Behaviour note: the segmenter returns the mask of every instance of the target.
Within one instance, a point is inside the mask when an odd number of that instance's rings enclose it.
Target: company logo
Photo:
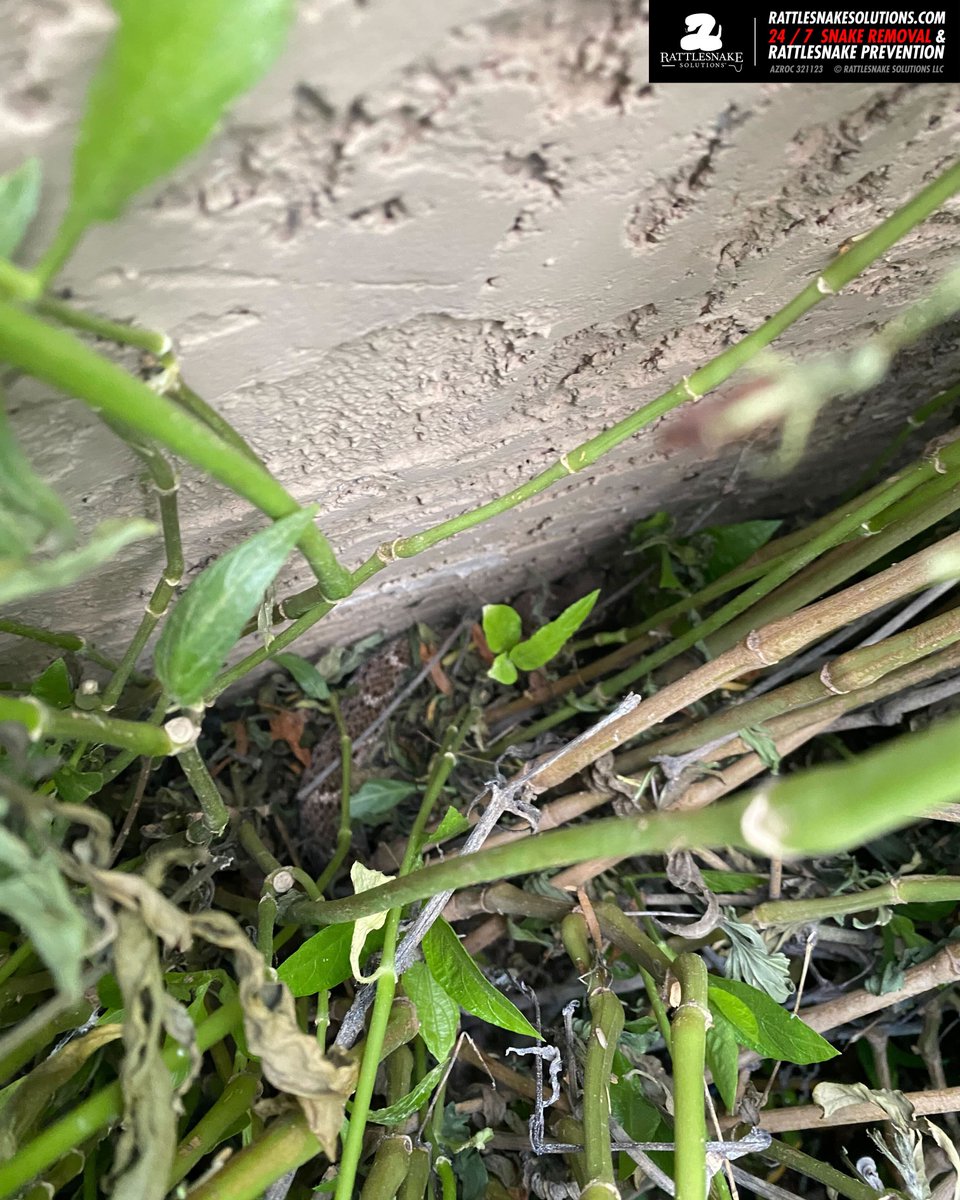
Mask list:
[[[696,13],[686,17],[684,21],[689,34],[681,38],[680,45],[684,51],[717,51],[722,49],[722,26],[718,25],[712,15],[704,13]]]
[[[729,77],[728,73],[740,74],[744,67],[744,50],[724,49],[723,26],[711,13],[697,12],[684,17],[684,25],[687,32],[679,37],[679,50],[659,51],[659,64],[661,68],[678,70],[686,74],[708,73],[715,78],[719,71],[722,76]]]

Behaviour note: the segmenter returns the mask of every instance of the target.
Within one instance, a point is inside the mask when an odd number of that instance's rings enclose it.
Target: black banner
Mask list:
[[[694,5],[679,6],[671,0],[651,0],[650,23],[649,80],[656,82],[694,83],[733,80],[744,82],[788,81],[859,82],[960,82],[960,47],[958,41],[960,9],[955,0],[941,8],[893,9],[847,8],[778,8],[770,4],[710,3],[709,11],[691,11]]]

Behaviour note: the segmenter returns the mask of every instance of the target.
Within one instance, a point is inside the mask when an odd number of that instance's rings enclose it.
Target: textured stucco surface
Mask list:
[[[957,149],[960,89],[945,85],[647,85],[644,5],[612,0],[302,0],[298,29],[278,67],[239,107],[209,148],[112,225],[92,231],[63,276],[80,303],[170,331],[192,385],[234,422],[297,496],[323,505],[323,527],[350,567],[386,538],[412,532],[503,492],[659,392],[778,308],[830,259],[840,241],[869,227],[941,169]],[[789,477],[770,480],[741,473],[723,491],[741,456],[736,446],[705,463],[691,451],[665,451],[662,430],[648,431],[595,468],[511,514],[384,573],[316,629],[322,642],[497,598],[575,563],[582,549],[664,505],[690,515],[722,498],[724,514],[798,506],[825,472],[869,453],[910,408],[956,376],[956,339],[948,335],[907,355],[891,384],[821,415],[808,456]],[[110,17],[93,0],[0,0],[0,169],[38,152],[45,169],[44,205],[30,242],[38,250],[54,229],[67,189],[72,129]],[[14,393],[15,420],[27,449],[85,524],[146,508],[135,463],[122,445],[74,402],[22,385]],[[960,209],[954,204],[929,221],[843,293],[801,321],[779,345],[798,354],[845,343],[887,318],[937,278],[960,245]],[[157,548],[142,543],[108,571],[29,610],[34,618],[94,635],[105,648],[123,645],[155,580]],[[190,572],[258,523],[256,515],[186,469],[181,494]],[[282,590],[308,584],[306,568],[293,563]]]

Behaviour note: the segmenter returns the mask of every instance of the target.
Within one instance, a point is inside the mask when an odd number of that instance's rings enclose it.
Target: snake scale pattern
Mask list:
[[[320,867],[329,859],[335,847],[339,822],[341,788],[340,741],[337,726],[333,723],[314,747],[308,779],[318,779],[329,767],[334,768],[314,786],[302,787],[299,794],[299,817],[302,855],[312,869]],[[354,741],[383,713],[394,697],[400,684],[411,665],[409,641],[404,636],[385,643],[354,673],[347,695],[341,696],[341,711],[347,732]],[[360,765],[375,746],[376,738],[354,752],[354,766]]]

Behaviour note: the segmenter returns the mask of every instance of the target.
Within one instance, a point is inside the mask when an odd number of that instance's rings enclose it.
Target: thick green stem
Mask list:
[[[179,759],[183,770],[201,806],[204,826],[213,837],[219,837],[225,830],[229,821],[229,814],[218,788],[195,746],[180,752]]]
[[[135,722],[75,709],[55,710],[33,697],[10,698],[0,697],[0,721],[10,720],[25,726],[33,742],[42,738],[70,741],[83,741],[123,748],[137,755],[161,757],[183,753],[195,741],[196,731],[188,722],[175,720],[160,728],[145,722]]]
[[[120,1083],[116,1082],[101,1089],[41,1132],[5,1162],[0,1162],[0,1200],[14,1195],[32,1179],[43,1172],[70,1150],[76,1147],[120,1117],[123,1104]],[[241,1020],[241,1009],[238,1001],[230,1001],[205,1019],[196,1029],[196,1045],[202,1053],[231,1033]],[[166,1066],[172,1072],[188,1068],[190,1056],[188,1051],[177,1044],[165,1050],[163,1055]]]
[[[870,533],[857,545],[839,544],[819,562],[788,580],[737,619],[731,621],[705,641],[712,654],[721,653],[751,629],[788,614],[850,579],[955,512],[960,506],[960,488],[956,464],[960,454],[960,441],[950,455],[950,475],[930,480],[879,515],[876,522],[868,520],[863,526]],[[924,463],[913,469],[917,478],[924,472]]]
[[[88,660],[108,670],[116,670],[118,665],[115,659],[102,654],[84,638],[72,633],[47,630],[8,618],[0,618],[0,633],[5,633],[34,641],[60,649]],[[146,677],[138,675],[137,683],[147,683]]]
[[[207,472],[275,520],[300,509],[294,498],[265,469],[164,396],[159,395],[69,333],[41,321],[13,305],[0,302],[0,358],[79,399],[131,429],[168,448]],[[336,600],[352,590],[348,573],[340,566],[325,536],[311,524],[298,544],[314,571],[326,599]]]
[[[359,1200],[394,1200],[409,1170],[413,1146],[410,1137],[400,1134],[385,1136],[377,1150],[361,1191]]]
[[[682,953],[673,961],[672,970],[679,985],[679,1003],[671,1021],[671,1051],[673,1063],[675,1168],[676,1200],[705,1200],[707,1193],[705,1101],[704,1096],[704,1071],[706,1031],[710,1019],[707,992],[707,972],[702,960],[696,954]]]
[[[837,853],[862,844],[960,796],[960,719],[954,718],[921,733],[913,733],[860,756],[855,762],[825,766],[775,781],[752,794],[731,799],[699,811],[599,820],[587,826],[557,830],[437,863],[356,896],[320,903],[299,902],[289,916],[303,925],[325,925],[348,921],[467,886],[592,860],[662,852],[669,849],[733,846],[776,857]],[[846,797],[843,807],[836,804],[837,794]]]
[[[581,1193],[582,1198],[598,1192],[597,1185],[604,1185],[606,1190],[616,1185],[610,1138],[610,1080],[618,1041],[624,1025],[623,1006],[618,997],[605,986],[592,989],[588,999],[592,1027],[585,1054],[582,1114],[587,1185]]]
[[[182,579],[184,563],[177,497],[179,482],[171,466],[155,447],[128,436],[123,426],[108,422],[144,462],[150,475],[160,512],[166,559],[162,575],[155,588],[136,632],[103,695],[103,708],[108,711],[115,706],[151,634],[166,610]]]
[[[908,903],[960,902],[960,876],[915,875],[891,880],[884,885],[854,893],[819,898],[765,902],[755,908],[743,919],[761,928],[810,924],[845,915]]]
[[[307,1125],[300,1111],[286,1114],[274,1121],[260,1138],[228,1159],[223,1167],[188,1192],[188,1200],[260,1200],[264,1193],[277,1178],[322,1153],[319,1143]]]
[[[773,1160],[809,1178],[814,1179],[848,1200],[877,1200],[878,1193],[868,1185],[847,1175],[828,1164],[820,1161],[784,1142],[773,1139],[769,1147],[763,1151],[763,1157]]]
[[[96,314],[78,309],[51,295],[45,295],[38,300],[34,307],[37,312],[67,326],[120,345],[127,345],[157,356],[167,353],[170,348],[170,339],[163,333],[137,326],[114,321]]]
[[[401,909],[395,908],[388,913],[385,927],[384,942],[376,987],[376,993],[354,1098],[348,1134],[343,1144],[340,1166],[334,1200],[352,1200],[357,1170],[362,1152],[364,1135],[378,1068],[396,988],[395,954]]]
[[[178,1148],[173,1168],[168,1183],[168,1189],[172,1189],[208,1154],[218,1145],[225,1135],[251,1107],[260,1087],[260,1080],[256,1074],[246,1072],[235,1076],[229,1080],[219,1098],[183,1139]]]

